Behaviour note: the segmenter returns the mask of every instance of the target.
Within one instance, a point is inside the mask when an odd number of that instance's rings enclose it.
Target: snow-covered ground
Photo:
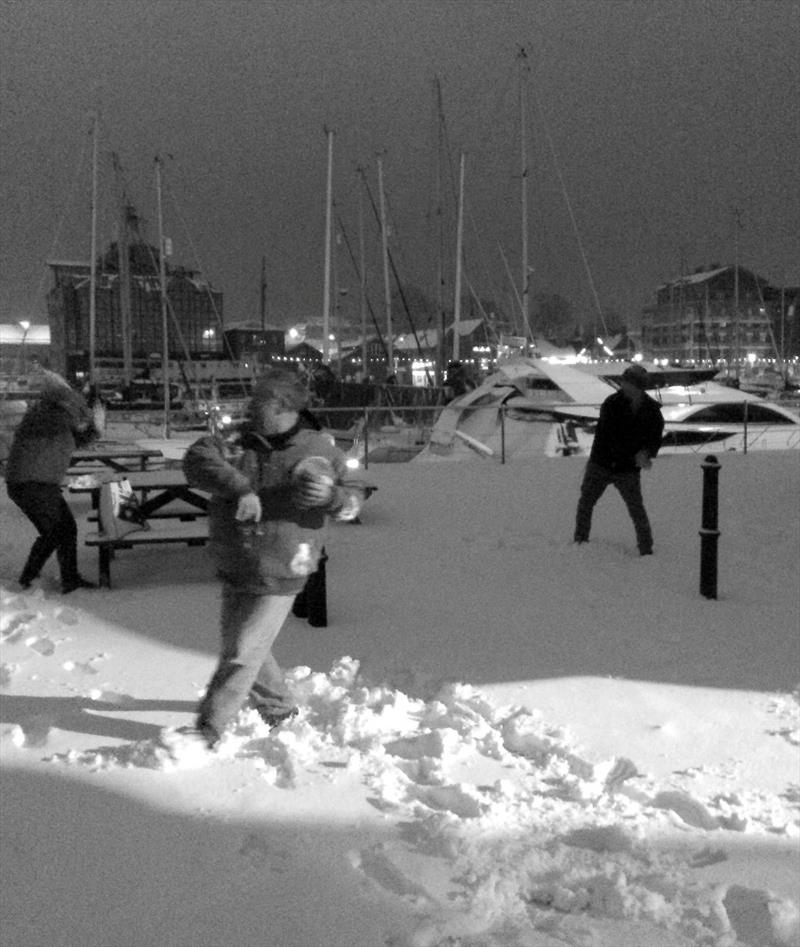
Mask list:
[[[698,595],[702,457],[664,456],[645,477],[645,494],[656,537],[656,556],[639,559],[620,499],[611,492],[599,503],[591,544],[570,544],[582,458],[371,466],[367,476],[378,486],[359,525],[336,525],[329,547],[329,627],[320,629],[291,617],[277,646],[302,711],[291,724],[273,733],[246,711],[214,755],[168,754],[162,729],[187,724],[215,661],[219,591],[203,548],[158,547],[120,552],[113,565],[114,589],[58,594],[54,561],[37,589],[20,593],[15,580],[34,532],[1,490],[2,684],[2,859],[0,940],[8,947],[212,947],[674,947],[692,945],[771,947],[798,944],[800,749],[798,744],[800,467],[795,451],[721,456],[719,599]],[[83,573],[96,576],[95,554],[81,547]]]

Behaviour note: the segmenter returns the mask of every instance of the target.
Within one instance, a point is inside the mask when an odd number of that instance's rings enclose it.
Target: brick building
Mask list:
[[[114,243],[97,265],[95,304],[95,358],[98,377],[115,375],[120,378],[125,371],[126,356],[134,375],[160,362],[163,346],[158,249],[142,243],[130,244],[128,273],[120,273],[118,248]],[[203,359],[224,357],[222,332],[223,296],[198,273],[165,261],[169,357],[173,359]],[[51,339],[50,361],[53,368],[72,380],[84,376],[89,370],[90,344],[90,268],[89,263],[49,262],[54,283],[46,296]]]
[[[658,288],[655,305],[642,312],[641,335],[643,349],[650,357],[685,363],[700,363],[741,365],[748,361],[772,360],[782,353],[787,359],[799,354],[793,316],[798,293],[797,288],[774,288],[765,279],[740,266],[714,266],[668,282]]]

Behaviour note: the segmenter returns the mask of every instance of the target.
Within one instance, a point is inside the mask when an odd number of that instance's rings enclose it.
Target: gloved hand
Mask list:
[[[317,477],[301,476],[295,480],[293,490],[293,498],[295,505],[304,510],[328,505],[333,498],[334,482],[330,477]]]
[[[635,462],[637,467],[641,469],[650,469],[652,466],[652,460],[648,451],[642,448],[635,456]]]
[[[261,521],[262,511],[260,500],[256,493],[252,492],[239,498],[235,519],[238,521],[252,521],[257,522]]]

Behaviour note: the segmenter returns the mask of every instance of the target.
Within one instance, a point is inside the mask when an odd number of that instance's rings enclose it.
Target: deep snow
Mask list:
[[[645,495],[656,535],[656,556],[639,559],[620,499],[610,492],[597,508],[592,543],[578,548],[569,542],[583,459],[573,458],[371,466],[367,477],[378,486],[359,525],[336,525],[329,547],[329,628],[317,629],[291,617],[277,647],[303,711],[292,724],[272,733],[245,711],[216,755],[167,753],[161,728],[186,725],[216,659],[218,592],[204,549],[176,548],[122,551],[113,565],[114,589],[58,594],[54,561],[38,589],[21,594],[14,582],[34,532],[1,490],[2,667],[2,930],[3,945],[359,947],[564,947],[671,947],[697,945],[768,947],[798,943],[800,749],[798,737],[800,457],[795,451],[721,456],[719,599],[699,596],[700,456],[663,456],[645,477]],[[83,572],[95,576],[95,555],[81,548]],[[71,501],[85,520],[86,503]]]

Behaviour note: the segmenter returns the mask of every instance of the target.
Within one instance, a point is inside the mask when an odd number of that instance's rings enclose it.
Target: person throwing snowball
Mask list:
[[[232,445],[217,436],[204,436],[186,451],[183,467],[189,485],[209,492],[209,547],[222,583],[221,642],[218,663],[198,708],[196,731],[208,747],[214,747],[242,706],[249,703],[271,727],[298,712],[289,700],[283,673],[271,650],[296,597],[316,568],[324,546],[330,518],[350,521],[358,516],[364,497],[363,483],[346,467],[344,455],[335,447],[332,438],[303,424],[300,414],[308,403],[308,392],[296,373],[282,369],[270,369],[256,381],[248,408],[248,420]]]
[[[664,422],[658,404],[645,393],[650,377],[642,366],[635,364],[625,369],[620,380],[620,390],[606,398],[602,405],[594,439],[582,482],[575,523],[574,542],[580,544],[588,542],[591,528],[593,509],[608,486],[612,483],[621,495],[633,523],[640,556],[653,554],[653,538],[650,523],[644,506],[641,489],[641,470],[650,468],[661,444]]]

